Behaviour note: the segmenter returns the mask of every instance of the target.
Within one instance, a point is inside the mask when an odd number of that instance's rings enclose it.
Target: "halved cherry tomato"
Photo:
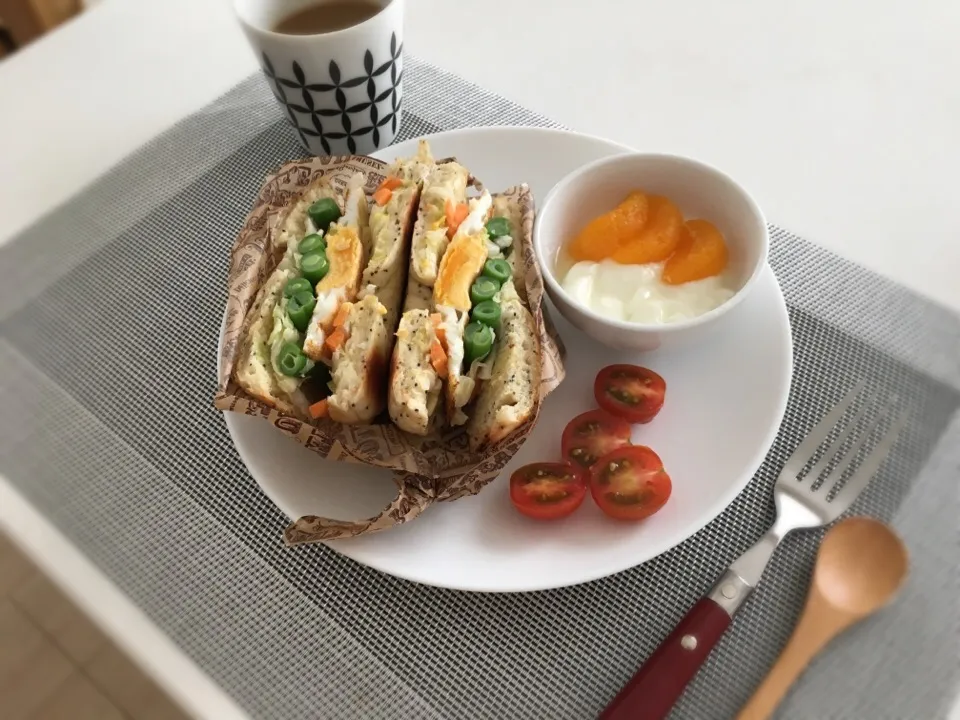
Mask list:
[[[633,423],[648,423],[654,418],[663,406],[666,387],[664,379],[656,373],[646,368],[625,364],[605,366],[597,375],[594,385],[594,392],[598,405],[609,413]]]
[[[601,457],[619,447],[630,444],[631,428],[629,423],[622,419],[613,416],[603,410],[593,410],[581,414],[572,419],[564,429],[562,437],[562,452],[564,460],[588,470]]]
[[[586,494],[586,485],[585,474],[573,466],[561,463],[538,462],[521,467],[512,474],[510,481],[510,498],[517,510],[523,514],[532,518],[544,520],[558,519],[570,514],[580,506]]]
[[[672,484],[660,458],[652,449],[644,446],[625,446],[617,449],[601,458],[590,470],[590,489],[595,502],[607,516],[620,520],[638,520],[651,516],[664,506],[671,494]]]

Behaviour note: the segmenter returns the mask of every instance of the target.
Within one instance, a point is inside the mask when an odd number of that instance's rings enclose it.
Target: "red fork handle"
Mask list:
[[[663,641],[632,678],[600,715],[598,720],[660,720],[666,717],[679,697],[731,623],[731,616],[715,600],[705,596],[687,613],[667,639]]]

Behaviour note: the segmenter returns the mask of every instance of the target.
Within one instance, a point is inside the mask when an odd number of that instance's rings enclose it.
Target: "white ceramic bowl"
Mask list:
[[[769,239],[765,218],[758,205],[743,187],[721,171],[692,159],[671,155],[636,153],[608,157],[581,167],[563,178],[548,194],[537,216],[534,233],[534,245],[549,297],[567,320],[595,339],[611,347],[646,350],[691,344],[726,324],[721,319],[733,310],[751,290],[766,263]],[[668,324],[646,324],[610,319],[593,311],[565,292],[557,275],[559,251],[593,218],[614,208],[632,191],[637,189],[667,197],[677,204],[686,219],[702,217],[715,224],[725,236],[729,252],[729,273],[739,289],[728,301],[707,313],[690,319]]]

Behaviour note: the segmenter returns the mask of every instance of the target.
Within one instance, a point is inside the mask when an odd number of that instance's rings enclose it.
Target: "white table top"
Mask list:
[[[790,4],[743,0],[652,4],[620,0],[592,0],[590,4],[505,0],[485,0],[483,6],[447,0],[408,0],[407,50],[575,129],[646,149],[690,154],[723,168],[749,188],[774,223],[814,241],[960,311],[960,217],[954,200],[960,156],[960,85],[947,79],[960,67],[960,2],[914,3],[811,0]],[[16,234],[152,137],[248,76],[258,66],[233,19],[230,0],[106,0],[54,33],[0,64],[0,152],[2,176],[0,244]],[[242,717],[231,701],[100,574],[0,478],[0,524],[176,696],[199,717]]]

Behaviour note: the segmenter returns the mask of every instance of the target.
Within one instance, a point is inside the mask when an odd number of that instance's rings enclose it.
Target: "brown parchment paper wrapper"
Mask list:
[[[398,489],[397,497],[375,517],[358,520],[321,518],[312,515],[297,519],[285,530],[284,537],[289,545],[350,537],[384,530],[414,519],[434,502],[453,500],[476,493],[497,476],[522,445],[534,426],[543,400],[564,379],[564,347],[543,306],[543,282],[532,247],[532,231],[535,213],[533,196],[525,184],[510,188],[500,195],[514,197],[522,210],[521,235],[515,239],[515,252],[519,252],[523,267],[522,286],[536,325],[540,345],[541,385],[533,419],[503,440],[478,454],[470,451],[466,434],[462,427],[422,438],[405,433],[384,418],[384,422],[368,425],[343,426],[325,418],[311,423],[283,414],[247,394],[232,378],[244,321],[258,290],[273,270],[281,254],[274,249],[274,239],[287,213],[304,189],[322,176],[343,190],[347,179],[356,171],[366,172],[368,195],[382,182],[388,164],[373,158],[360,156],[316,157],[288,163],[266,179],[231,251],[222,349],[218,364],[218,387],[214,403],[217,409],[263,418],[281,432],[329,460],[363,463],[391,470]]]

